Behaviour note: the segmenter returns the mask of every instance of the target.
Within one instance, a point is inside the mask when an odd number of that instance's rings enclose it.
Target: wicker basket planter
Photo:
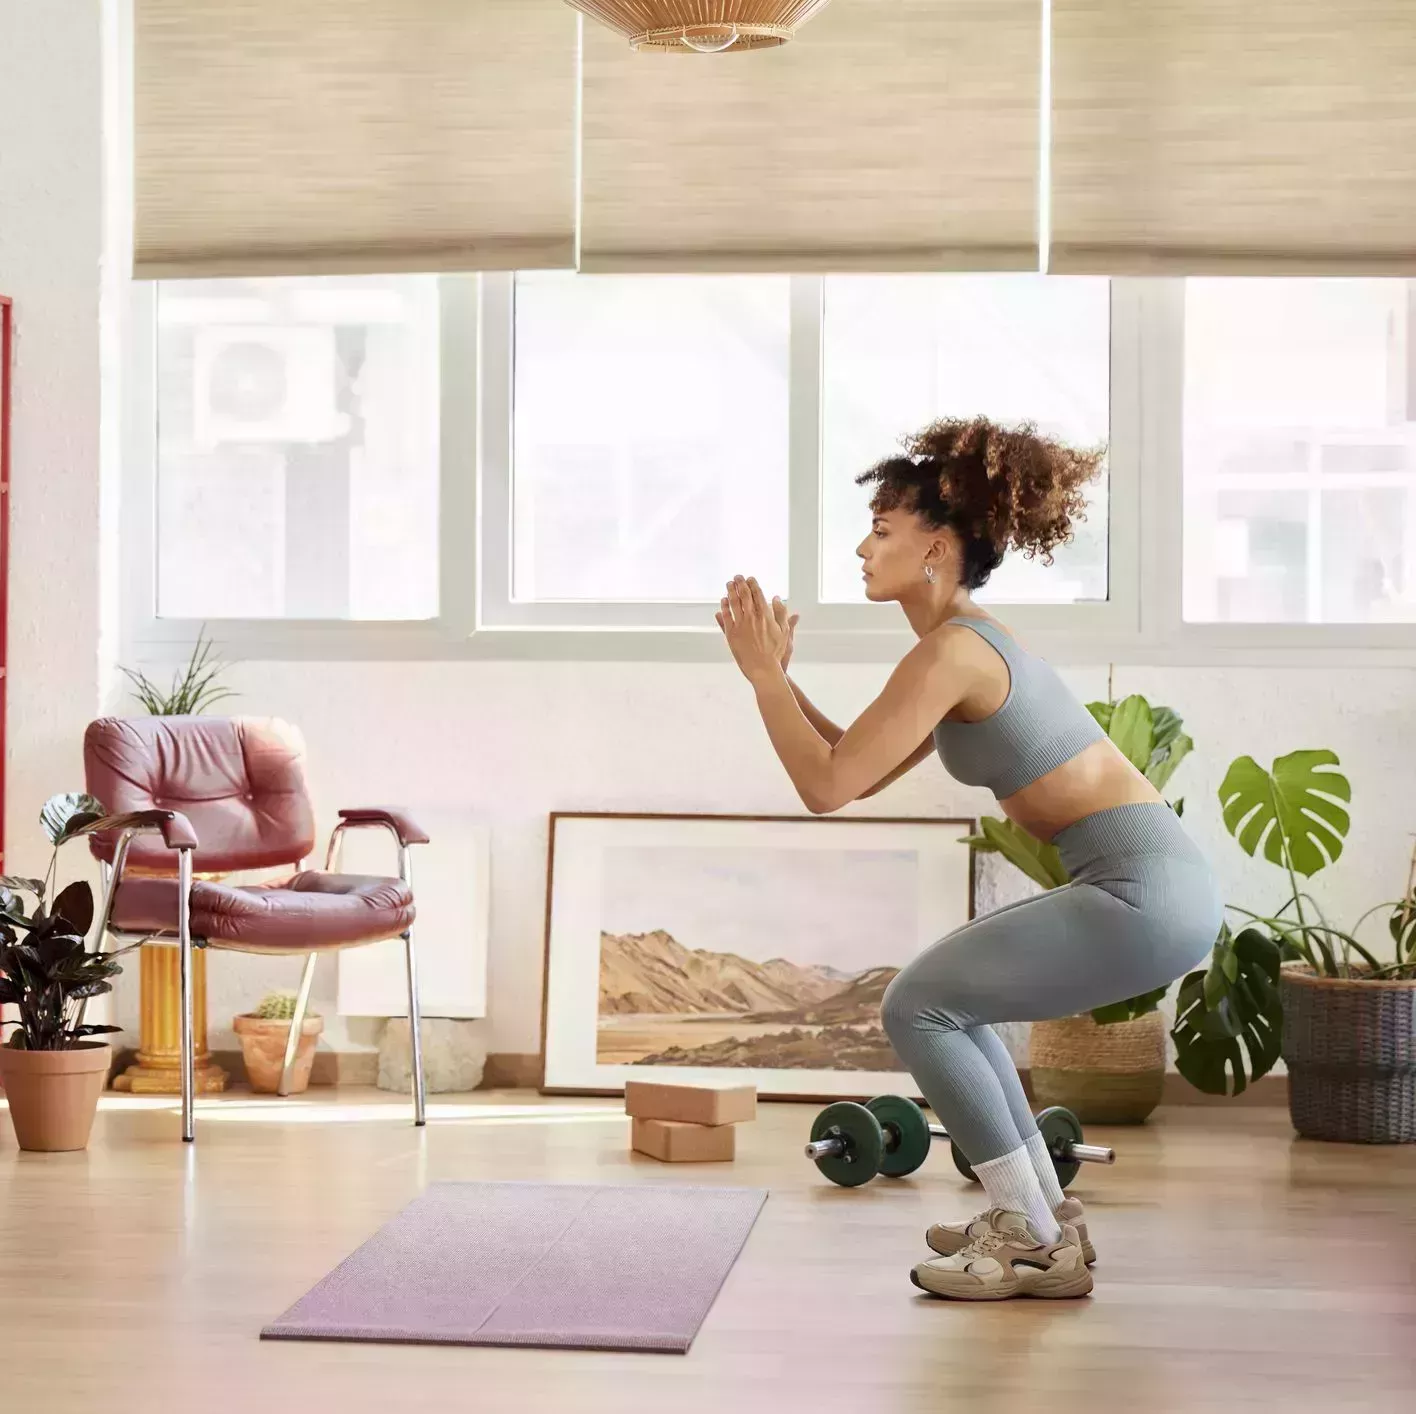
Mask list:
[[[1033,1024],[1029,1044],[1031,1080],[1035,1104],[1039,1107],[1061,1105],[1074,1112],[1083,1123],[1110,1124],[1143,1122],[1161,1101],[1167,1061],[1165,1018],[1157,1011],[1128,1022],[1100,1025],[1087,1014]]]
[[[1299,1135],[1322,1140],[1369,1143],[1416,1142],[1416,980],[1371,980],[1319,978],[1304,962],[1285,963],[1279,976],[1283,1015],[1283,1055],[1289,1071],[1289,1103],[1292,1122]]]

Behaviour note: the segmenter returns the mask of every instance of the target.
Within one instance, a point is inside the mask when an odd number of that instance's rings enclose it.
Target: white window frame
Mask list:
[[[160,657],[190,647],[203,627],[228,656],[251,658],[433,658],[458,656],[475,624],[473,566],[465,550],[476,521],[476,416],[471,389],[476,389],[476,276],[440,276],[439,615],[427,620],[360,620],[160,617],[157,612],[157,284],[133,281],[124,318],[123,468],[121,506],[122,544],[120,567],[124,652],[133,657]]]
[[[717,632],[711,603],[691,601],[649,603],[519,602],[511,597],[512,580],[514,275],[482,276],[481,486],[482,507],[478,629],[483,631],[556,630]],[[891,635],[898,628],[899,610],[891,605],[824,603],[818,599],[821,574],[822,355],[824,330],[824,280],[818,276],[794,276],[790,284],[789,423],[789,600],[801,616],[801,638]],[[1030,635],[1089,637],[1134,633],[1139,627],[1136,540],[1139,446],[1137,364],[1133,354],[1139,335],[1139,305],[1134,282],[1113,282],[1111,305],[1110,559],[1107,600],[1063,605],[1008,604],[1000,609],[1012,625]]]
[[[206,625],[226,655],[250,660],[567,659],[725,662],[711,603],[518,604],[510,599],[513,275],[441,277],[440,614],[421,622],[220,619]],[[998,613],[1038,651],[1067,664],[1245,665],[1416,665],[1416,625],[1267,625],[1185,623],[1182,610],[1184,287],[1182,279],[1111,280],[1108,601],[1070,605],[1005,605]],[[914,640],[895,605],[819,604],[822,279],[816,275],[792,277],[789,430],[790,525],[789,598],[801,615],[796,661],[889,663],[898,659]],[[202,624],[156,616],[156,286],[133,281],[124,316],[122,530],[122,652],[131,661],[163,661],[189,649]]]

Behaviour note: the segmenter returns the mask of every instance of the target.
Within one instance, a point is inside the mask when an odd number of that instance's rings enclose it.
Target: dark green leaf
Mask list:
[[[1258,928],[1247,928],[1235,937],[1223,929],[1208,969],[1189,974],[1181,984],[1172,1036],[1177,1046],[1177,1067],[1189,1082],[1206,1093],[1238,1095],[1253,1081],[1269,1071],[1281,1053],[1282,1010],[1277,985],[1281,955],[1280,945]]]
[[[1091,1016],[1096,1022],[1103,1025],[1130,1021],[1156,1010],[1168,991],[1165,986],[1153,991],[1112,1004],[1091,1010]]]
[[[53,914],[66,920],[77,934],[86,935],[93,922],[94,907],[91,889],[87,881],[79,880],[69,885],[55,898],[52,909]]]

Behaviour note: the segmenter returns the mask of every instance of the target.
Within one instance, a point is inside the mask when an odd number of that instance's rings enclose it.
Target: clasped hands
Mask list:
[[[800,615],[790,613],[782,600],[774,596],[769,604],[755,578],[738,576],[727,583],[727,592],[715,617],[736,663],[750,683],[786,671],[794,646],[794,631]]]

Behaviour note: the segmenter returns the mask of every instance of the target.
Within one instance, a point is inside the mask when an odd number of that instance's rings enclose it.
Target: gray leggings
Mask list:
[[[989,1022],[1038,1020],[1071,1015],[1165,986],[1197,964],[1213,946],[1222,918],[1222,904],[1213,873],[1168,806],[1141,802],[1103,810],[1063,830],[1055,840],[1072,883],[976,919],[933,945],[897,974],[882,999],[882,1022],[895,1050],[944,1126],[974,1165],[1014,1151],[1037,1131],[1016,1067]]]

